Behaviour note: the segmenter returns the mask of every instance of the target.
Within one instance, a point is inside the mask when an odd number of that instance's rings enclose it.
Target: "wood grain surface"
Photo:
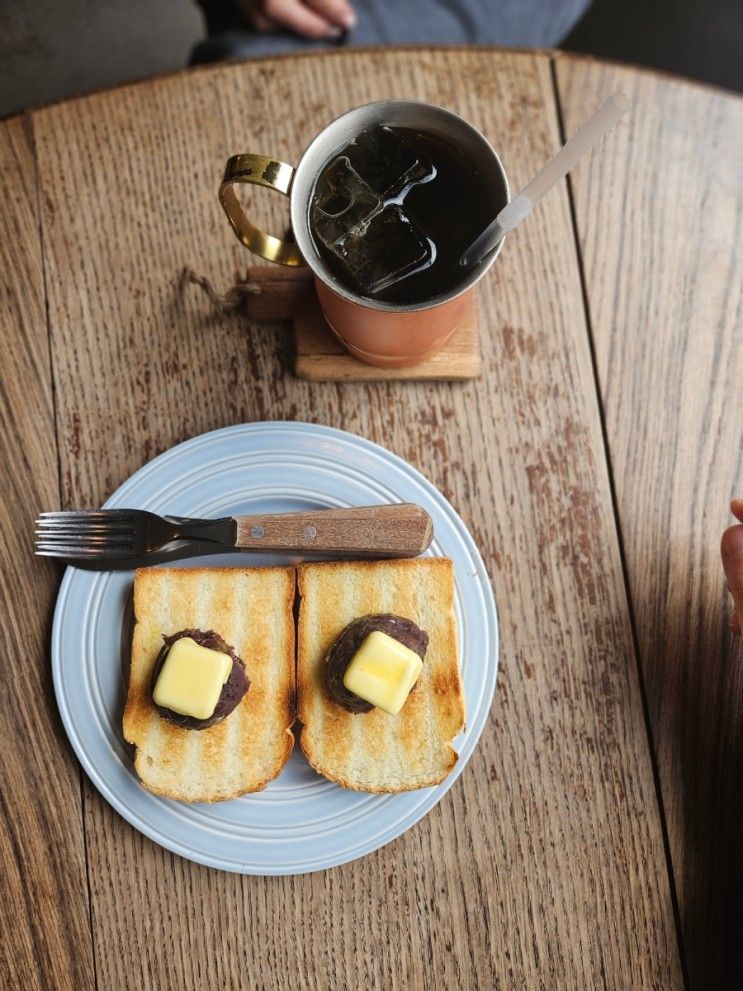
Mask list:
[[[323,873],[293,878],[253,878],[219,874],[166,853],[125,824],[85,781],[84,805],[97,981],[100,988],[313,988],[321,987],[500,988],[679,988],[682,980],[667,868],[612,504],[569,203],[565,190],[553,192],[504,251],[482,287],[483,377],[469,383],[306,383],[288,375],[289,352],[272,327],[212,314],[208,301],[179,292],[180,272],[188,263],[221,285],[245,269],[246,256],[225,224],[215,192],[227,156],[242,151],[265,152],[293,162],[320,127],[348,107],[376,98],[405,95],[453,107],[482,130],[498,148],[515,189],[522,185],[558,146],[559,129],[548,55],[477,51],[329,53],[232,65],[129,87],[34,113],[32,118],[38,158],[63,503],[67,506],[95,506],[144,461],[189,436],[227,424],[260,419],[304,419],[345,428],[383,443],[427,474],[456,505],[479,543],[494,583],[501,619],[501,670],[492,716],[468,768],[436,809],[400,839],[359,861]],[[267,197],[265,222],[278,230],[281,205]],[[69,793],[69,815],[79,815],[79,803]]]
[[[0,124],[0,326],[2,337],[2,390],[0,394],[0,524],[3,538],[1,643],[3,668],[0,708],[0,986],[4,989],[48,987],[86,989],[93,987],[93,963],[81,804],[80,773],[60,724],[53,695],[48,658],[49,623],[57,584],[57,568],[33,557],[33,519],[39,506],[59,506],[58,469],[44,293],[44,276],[39,231],[39,211],[31,131],[19,118]]]
[[[613,145],[576,170],[572,178],[576,220],[622,538],[668,830],[691,989],[743,988],[741,877],[743,873],[743,750],[743,651],[727,629],[731,606],[720,567],[719,538],[730,519],[728,501],[743,491],[743,101],[738,97],[652,75],[559,57],[555,73],[567,131],[574,129],[598,101],[620,86],[633,103],[631,118],[612,137]]]
[[[576,255],[563,249],[570,218],[559,198],[509,245],[488,284],[487,381],[473,385],[306,386],[285,377],[288,349],[260,324],[246,342],[240,317],[217,318],[176,290],[178,263],[203,261],[216,281],[229,280],[246,262],[223,247],[220,230],[185,163],[171,174],[172,141],[193,139],[188,116],[231,95],[245,102],[287,65],[280,61],[183,77],[93,98],[3,125],[3,446],[9,471],[4,479],[6,655],[34,658],[3,698],[3,780],[2,853],[4,892],[0,978],[9,985],[91,986],[93,980],[77,775],[58,726],[43,658],[55,573],[28,557],[32,511],[58,500],[42,272],[56,266],[49,296],[65,501],[96,503],[146,456],[193,432],[240,419],[302,417],[349,427],[384,442],[424,469],[455,501],[481,542],[496,585],[506,641],[494,720],[472,765],[440,808],[402,840],[362,862],[312,878],[266,881],[223,877],[178,861],[133,833],[85,785],[98,984],[105,987],[198,986],[208,981],[265,986],[321,984],[555,986],[673,986],[680,982],[671,911],[611,513]],[[659,769],[692,987],[735,987],[741,980],[736,884],[742,855],[735,832],[740,673],[726,628],[727,605],[716,552],[727,498],[740,484],[740,404],[733,403],[741,373],[739,144],[740,102],[720,94],[578,60],[558,60],[556,72],[565,126],[570,130],[619,83],[643,110],[616,156],[597,156],[573,176],[574,212],[625,555]],[[257,122],[288,158],[333,113],[376,95],[405,91],[459,108],[490,134],[517,185],[557,141],[546,56],[439,53],[366,55],[366,72],[341,99],[336,94],[352,73],[345,55],[297,60],[284,87],[299,108],[315,94],[315,118]],[[197,181],[211,166],[215,140],[236,151],[245,117],[212,123],[193,152]],[[269,933],[259,957],[209,953],[221,923],[254,949],[256,928]],[[190,934],[172,909],[179,895],[211,916],[204,935]],[[32,126],[41,150],[42,262],[33,174]],[[349,914],[370,920],[365,944],[336,924]],[[394,957],[387,948],[392,926],[401,917],[414,920]],[[536,267],[546,282],[536,296],[523,289]],[[150,247],[173,241],[143,276]],[[457,91],[468,71],[480,80],[476,93]],[[128,205],[129,230],[105,211]],[[165,215],[165,189],[181,211]],[[70,125],[86,137],[69,148]],[[94,174],[103,141],[105,175]]]

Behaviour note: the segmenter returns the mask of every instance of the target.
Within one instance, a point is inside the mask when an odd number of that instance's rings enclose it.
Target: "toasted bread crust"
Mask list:
[[[373,793],[395,793],[434,785],[443,781],[458,759],[450,743],[464,726],[464,699],[457,652],[452,562],[447,559],[428,558],[388,561],[305,564],[297,568],[300,599],[297,672],[298,716],[302,724],[300,744],[310,764],[321,774],[346,788]],[[344,627],[358,616],[386,611],[410,618],[430,634],[430,643],[419,682],[400,713],[395,717],[376,709],[366,714],[351,714],[331,699],[324,685],[323,668],[326,651]]]
[[[295,719],[294,622],[295,572],[290,568],[153,568],[137,570],[134,582],[135,624],[128,695],[123,718],[124,739],[136,746],[134,766],[144,787],[155,794],[187,802],[217,802],[259,790],[281,772],[293,749],[294,739],[291,727]],[[181,728],[161,718],[149,696],[149,680],[164,635],[189,627],[217,630],[244,660],[252,685],[235,710],[219,724],[198,731]]]

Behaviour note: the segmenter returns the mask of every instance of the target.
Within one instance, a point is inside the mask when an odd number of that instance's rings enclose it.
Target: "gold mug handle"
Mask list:
[[[270,261],[289,266],[306,265],[296,245],[264,232],[253,225],[245,214],[232,187],[237,183],[254,184],[277,190],[285,195],[289,195],[294,172],[294,167],[265,156],[250,154],[234,156],[228,160],[219,192],[220,201],[231,226],[241,243],[254,253]]]

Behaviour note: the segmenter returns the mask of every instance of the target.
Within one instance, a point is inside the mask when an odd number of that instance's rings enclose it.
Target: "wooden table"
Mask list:
[[[730,609],[717,554],[730,496],[741,493],[743,100],[646,72],[551,53],[478,50],[377,50],[268,60],[190,72],[43,109],[0,124],[1,230],[3,585],[2,779],[0,985],[11,988],[317,988],[696,989],[742,986],[743,654],[726,629]],[[38,509],[97,505],[144,461],[193,434],[241,421],[289,418],[332,424],[382,442],[430,476],[462,514],[486,558],[501,613],[501,670],[491,719],[469,766],[438,807],[403,837],[360,861],[316,875],[266,879],[219,874],[163,851],[120,820],[82,775],[61,729],[50,682],[47,640],[60,569],[32,557],[32,520]],[[223,286],[249,262],[221,216],[215,188],[229,153],[262,150],[292,161],[324,123],[355,104],[396,95],[432,101],[459,111],[492,139],[517,190],[602,98],[620,86],[634,102],[632,120],[548,199],[507,246],[481,292],[484,376],[474,383],[310,384],[288,374],[284,330],[213,315],[201,294],[178,295],[178,275],[187,262]],[[278,224],[282,205],[266,195],[266,220]]]

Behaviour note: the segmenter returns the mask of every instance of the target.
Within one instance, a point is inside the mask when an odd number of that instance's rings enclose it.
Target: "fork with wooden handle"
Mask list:
[[[140,557],[156,551],[174,541],[207,541],[247,551],[332,553],[346,556],[371,557],[413,557],[425,551],[431,543],[433,527],[429,514],[419,505],[402,503],[364,507],[231,517],[210,520],[158,515],[144,510],[122,509],[42,513],[36,521],[36,551],[37,555],[102,562]]]

